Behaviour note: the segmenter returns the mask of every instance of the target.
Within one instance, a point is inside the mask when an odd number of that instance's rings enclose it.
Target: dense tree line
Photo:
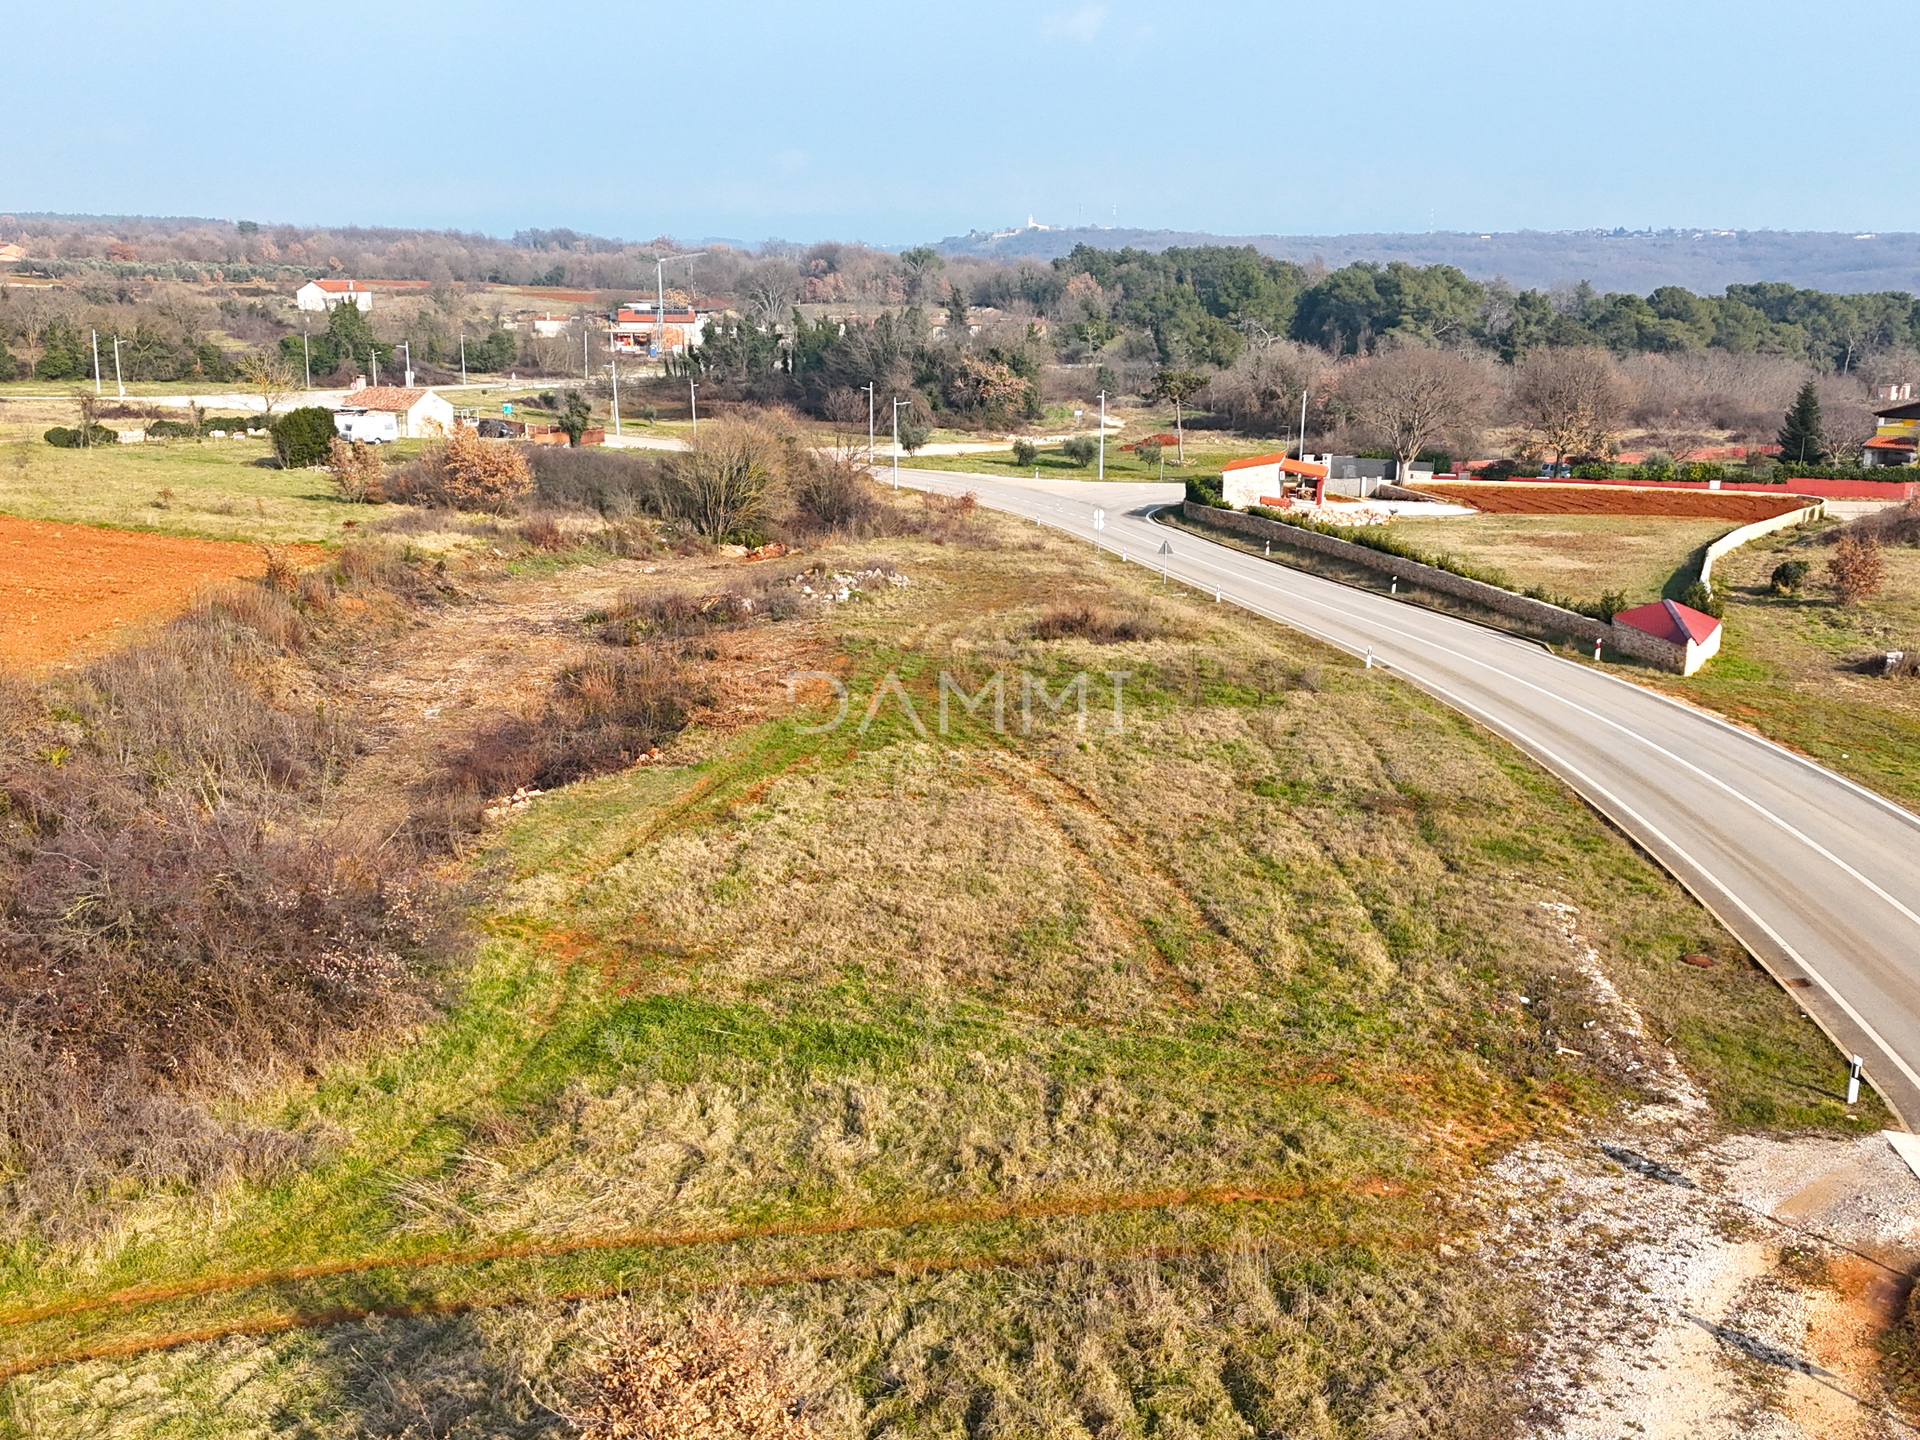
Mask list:
[[[1264,257],[1250,247],[1103,251],[1082,245],[1044,271],[1030,265],[982,280],[973,293],[976,304],[1020,301],[1059,320],[1064,338],[1094,353],[1150,354],[1164,364],[1230,365],[1244,349],[1283,336],[1337,354],[1360,354],[1406,342],[1485,349],[1511,362],[1543,348],[1601,347],[1619,355],[1721,351],[1782,356],[1846,373],[1875,351],[1920,348],[1920,302],[1905,292],[1851,295],[1798,289],[1782,283],[1732,285],[1723,296],[1702,296],[1672,285],[1645,296],[1598,292],[1585,283],[1552,293],[1474,281],[1452,266],[1361,262],[1315,276],[1308,267]]]

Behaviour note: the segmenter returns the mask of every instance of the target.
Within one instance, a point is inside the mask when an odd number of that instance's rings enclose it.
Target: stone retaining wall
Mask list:
[[[1616,625],[1431,566],[1286,523],[1186,501],[1181,512],[1189,522],[1265,540],[1274,540],[1372,569],[1469,602],[1502,616],[1549,631],[1567,634],[1588,643],[1597,639],[1609,648],[1676,673],[1685,673],[1686,649],[1629,626]]]

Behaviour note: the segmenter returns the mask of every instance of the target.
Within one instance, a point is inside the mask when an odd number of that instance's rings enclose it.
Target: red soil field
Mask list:
[[[1696,517],[1751,523],[1800,509],[1810,502],[1795,495],[1765,495],[1746,492],[1641,489],[1618,486],[1513,482],[1440,482],[1419,484],[1420,492],[1490,513]]]
[[[266,557],[257,545],[114,530],[0,516],[0,665],[23,666],[101,651],[134,622],[166,618],[183,608],[198,587],[209,581],[262,575]],[[288,547],[294,563],[309,563],[322,552],[317,546]]]

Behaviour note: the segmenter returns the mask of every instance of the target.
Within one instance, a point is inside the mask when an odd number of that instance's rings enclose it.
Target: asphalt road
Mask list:
[[[1553,655],[1541,645],[1381,595],[1337,584],[1151,521],[1152,510],[1182,498],[1179,485],[1010,480],[995,476],[902,469],[901,483],[953,493],[974,492],[982,504],[1060,528],[1160,571],[1193,590],[1297,628],[1349,652],[1366,655],[1513,742],[1566,782],[1675,875],[1766,965],[1845,1053],[1863,1057],[1867,1078],[1911,1130],[1920,1125],[1920,817],[1781,747],[1601,669]],[[1105,510],[1104,530],[1094,530],[1095,507]]]

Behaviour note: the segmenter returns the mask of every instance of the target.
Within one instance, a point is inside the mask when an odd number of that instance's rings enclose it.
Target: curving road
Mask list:
[[[1862,1056],[1867,1077],[1911,1131],[1920,1118],[1920,818],[1798,755],[1698,710],[1527,641],[1381,595],[1336,584],[1153,522],[1152,511],[1182,498],[1179,485],[1017,480],[967,473],[902,469],[901,483],[950,493],[973,492],[988,507],[1035,519],[1167,572],[1167,576],[1383,665],[1510,740],[1560,777],[1669,869],[1764,963],[1845,1054]],[[1095,507],[1104,510],[1104,530],[1094,530]]]

